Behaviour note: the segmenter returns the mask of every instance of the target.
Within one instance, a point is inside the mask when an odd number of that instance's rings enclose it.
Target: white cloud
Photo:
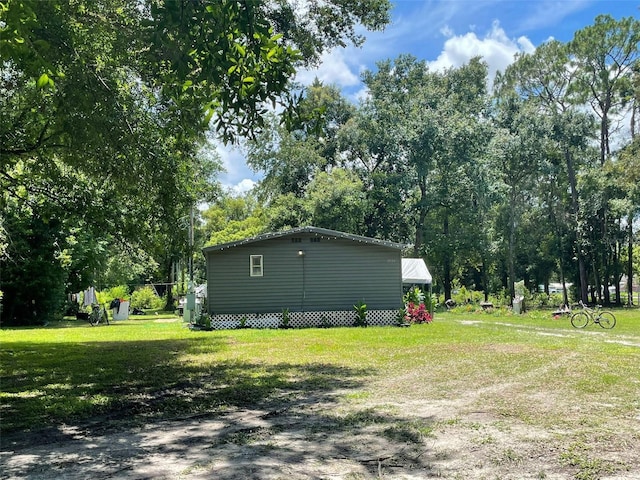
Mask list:
[[[220,142],[216,142],[216,148],[220,156],[226,175],[230,177],[238,176],[239,168],[244,162],[244,156],[239,148],[233,145],[226,145]]]
[[[517,39],[517,42],[520,48],[523,52],[528,53],[530,54],[534,52],[536,48],[533,44],[527,37],[523,36],[522,36]]]
[[[535,48],[529,39],[523,36],[515,40],[508,38],[498,21],[494,21],[491,29],[483,38],[479,38],[474,32],[454,36],[447,39],[443,50],[435,61],[429,63],[430,68],[436,70],[443,70],[449,68],[457,68],[467,63],[473,57],[480,56],[487,62],[489,70],[489,78],[491,84],[497,71],[502,71],[513,62],[515,54],[519,52],[532,52]]]
[[[450,37],[454,36],[454,31],[447,25],[446,25],[440,29],[440,33],[445,37]]]
[[[316,77],[325,84],[332,84],[342,88],[360,84],[359,76],[351,70],[361,71],[362,66],[358,65],[350,66],[346,60],[344,54],[344,50],[339,49],[335,49],[331,51],[324,53],[321,58],[321,63],[317,68],[300,70],[297,73],[296,80],[304,85],[310,85]]]
[[[246,156],[240,147],[232,145],[225,145],[220,142],[214,142],[221,159],[223,167],[225,171],[220,174],[220,182],[224,188],[235,193],[244,193],[252,188],[261,176],[252,171],[246,164]]]
[[[250,179],[243,179],[238,183],[230,188],[233,194],[240,195],[246,193],[252,189],[256,186],[256,182]]]

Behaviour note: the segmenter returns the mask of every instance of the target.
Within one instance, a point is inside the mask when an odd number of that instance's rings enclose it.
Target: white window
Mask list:
[[[263,277],[263,255],[250,255],[250,277]]]

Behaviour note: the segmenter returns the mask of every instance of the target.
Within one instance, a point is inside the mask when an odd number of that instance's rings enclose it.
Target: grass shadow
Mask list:
[[[134,341],[52,343],[14,342],[2,351],[1,451],[14,453],[3,459],[3,469],[16,475],[29,475],[44,468],[55,472],[68,456],[86,476],[113,474],[123,469],[140,470],[140,460],[149,449],[149,434],[143,426],[158,425],[170,429],[172,424],[186,425],[187,436],[158,440],[158,451],[180,464],[180,458],[188,457],[192,464],[210,465],[214,456],[227,466],[215,473],[221,478],[244,477],[253,467],[245,462],[257,462],[263,471],[276,473],[283,463],[293,465],[307,460],[308,454],[278,441],[277,447],[271,442],[280,435],[296,437],[312,452],[329,458],[356,457],[364,469],[381,468],[362,449],[366,441],[362,434],[380,438],[386,449],[404,451],[404,445],[420,445],[430,427],[400,415],[366,408],[346,414],[337,413],[346,393],[364,389],[369,379],[377,373],[370,368],[348,367],[326,363],[304,363],[284,362],[272,364],[240,360],[230,360],[200,364],[184,358],[224,350],[231,339],[224,336],[206,336],[183,339]],[[200,422],[218,422],[218,429],[201,429]],[[407,464],[414,460],[395,456],[393,462]],[[241,447],[248,455],[239,454],[235,447]],[[274,461],[274,447],[279,453]],[[81,461],[86,456],[93,461]]]
[[[143,422],[153,418],[166,418],[215,411],[230,407],[241,407],[266,401],[273,395],[291,394],[328,395],[334,390],[357,387],[369,371],[323,364],[299,365],[293,363],[270,365],[254,362],[232,360],[202,364],[184,360],[184,356],[215,352],[226,347],[227,339],[222,336],[183,339],[134,341],[54,343],[15,342],[0,352],[2,363],[2,401],[0,408],[3,420],[0,426],[3,440],[9,433],[17,433],[40,426],[82,421],[99,417],[103,423],[108,420],[129,423]]]

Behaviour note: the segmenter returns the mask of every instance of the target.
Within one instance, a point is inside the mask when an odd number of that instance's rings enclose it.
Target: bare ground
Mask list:
[[[326,394],[285,393],[250,407],[133,425],[124,413],[78,425],[66,425],[4,437],[0,450],[0,479],[326,479],[552,479],[605,480],[640,479],[640,418],[615,418],[604,423],[584,421],[587,410],[597,419],[598,409],[607,410],[611,405],[572,405],[566,399],[556,398],[552,391],[535,396],[520,390],[525,377],[542,373],[532,370],[520,376],[516,375],[474,391],[461,386],[450,396],[425,400],[421,378],[410,372],[368,384],[366,390],[339,389]],[[509,415],[509,400],[530,410],[537,419],[563,405],[567,417],[561,422],[527,421],[527,415]]]

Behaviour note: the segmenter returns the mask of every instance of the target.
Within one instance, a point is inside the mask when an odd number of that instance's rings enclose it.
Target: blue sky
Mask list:
[[[350,47],[336,50],[324,55],[321,65],[317,69],[298,72],[297,80],[308,85],[316,76],[325,83],[339,86],[347,97],[356,103],[365,92],[360,76],[364,70],[376,71],[376,62],[395,58],[399,55],[408,53],[429,63],[430,68],[437,69],[461,66],[474,56],[481,55],[489,65],[490,76],[505,69],[512,61],[515,53],[532,51],[540,44],[551,38],[564,42],[571,40],[575,32],[593,23],[598,14],[609,14],[617,19],[630,16],[640,17],[640,0],[393,0],[392,23],[382,32],[365,32],[367,40],[361,48]],[[227,172],[219,177],[223,185],[236,191],[246,190],[262,177],[260,172],[253,172],[245,165],[243,151],[238,148],[220,147],[219,152]]]

